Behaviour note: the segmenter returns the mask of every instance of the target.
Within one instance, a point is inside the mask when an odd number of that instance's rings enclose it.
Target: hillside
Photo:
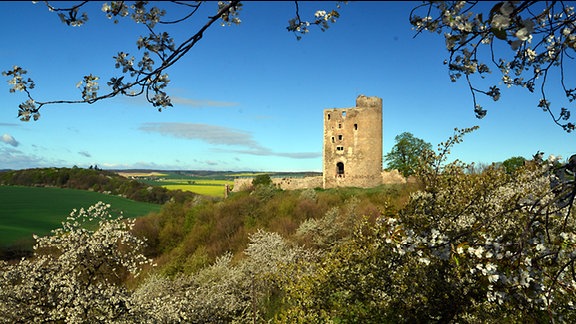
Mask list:
[[[130,218],[144,216],[152,212],[160,210],[161,205],[134,201],[124,198],[90,191],[61,188],[47,187],[0,186],[0,230],[1,234],[0,239],[0,254],[7,258],[17,250],[30,250],[33,245],[32,235],[48,235],[50,231],[59,227],[73,209],[89,208],[100,200],[110,205],[115,215]]]
[[[86,169],[74,167],[72,168],[40,168],[8,171],[0,172],[0,185],[36,186],[43,187],[53,187],[86,190],[120,196],[136,201],[159,204],[163,204],[172,199],[180,201],[193,198],[195,195],[189,192],[173,191],[158,186],[154,186],[123,177],[114,172],[94,168]]]
[[[255,190],[234,193],[226,200],[197,199],[184,203],[173,203],[165,204],[160,212],[136,220],[134,231],[139,237],[146,238],[147,242],[146,255],[153,258],[158,265],[157,271],[170,275],[182,273],[191,273],[215,261],[217,257],[229,252],[241,259],[249,240],[249,235],[261,230],[278,233],[284,237],[293,239],[305,245],[322,245],[318,238],[307,235],[297,235],[297,230],[304,222],[324,219],[329,215],[334,218],[334,233],[329,235],[331,240],[350,235],[356,224],[363,216],[373,221],[382,214],[394,214],[406,204],[410,193],[417,189],[413,183],[400,185],[385,185],[370,189],[351,188],[290,190],[286,191],[277,189],[272,186],[259,186]],[[340,222],[353,222],[345,225]]]

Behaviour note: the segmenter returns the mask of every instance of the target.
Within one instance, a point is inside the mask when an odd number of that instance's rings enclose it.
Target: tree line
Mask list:
[[[159,204],[163,204],[173,199],[175,200],[182,201],[193,198],[195,194],[178,190],[171,190],[158,186],[152,186],[133,180],[123,177],[111,171],[102,170],[98,168],[91,168],[87,169],[76,167],[70,168],[39,168],[20,170],[5,171],[0,173],[0,185],[41,186],[45,186],[85,190],[121,196],[136,201]]]

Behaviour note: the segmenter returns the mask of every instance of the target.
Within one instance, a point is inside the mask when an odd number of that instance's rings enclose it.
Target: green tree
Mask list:
[[[255,188],[256,187],[260,185],[268,186],[268,185],[272,184],[272,181],[269,175],[270,174],[259,174],[252,180],[252,184]]]
[[[419,163],[420,158],[426,150],[431,150],[431,144],[423,140],[413,136],[410,132],[405,132],[395,137],[396,144],[392,148],[391,152],[385,155],[384,159],[387,163],[388,169],[396,169],[406,177],[413,175]]]
[[[526,160],[525,158],[520,156],[515,156],[517,157],[512,157],[502,162],[502,165],[505,169],[508,174],[512,173],[525,164]]]

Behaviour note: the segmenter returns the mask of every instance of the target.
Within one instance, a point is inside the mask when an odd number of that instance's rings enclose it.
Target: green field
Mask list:
[[[160,205],[132,201],[121,197],[108,195],[95,192],[79,190],[55,188],[25,187],[13,186],[0,186],[0,247],[21,240],[27,241],[32,238],[32,234],[43,235],[49,234],[50,230],[60,227],[62,223],[73,209],[86,208],[100,201],[110,204],[113,215],[122,211],[125,218],[131,218],[145,215],[152,211],[160,211]]]

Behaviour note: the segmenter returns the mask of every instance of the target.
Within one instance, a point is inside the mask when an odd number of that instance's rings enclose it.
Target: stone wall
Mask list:
[[[312,188],[322,188],[322,176],[317,176],[313,177],[271,177],[272,183],[282,190],[292,190]],[[232,192],[237,192],[247,190],[251,188],[253,178],[238,178],[234,180],[234,186]]]
[[[391,171],[382,171],[381,176],[382,174],[382,184],[402,184],[407,183],[407,179],[397,170],[393,170]]]
[[[316,176],[314,177],[283,177],[271,178],[273,184],[283,190],[290,190],[322,188],[323,184],[323,176]],[[381,171],[381,178],[376,180],[372,179],[371,182],[374,183],[378,180],[378,185],[383,184],[403,184],[408,181],[396,170],[390,171]],[[251,188],[253,178],[238,178],[234,180],[234,184],[232,192],[237,192],[247,190]]]

